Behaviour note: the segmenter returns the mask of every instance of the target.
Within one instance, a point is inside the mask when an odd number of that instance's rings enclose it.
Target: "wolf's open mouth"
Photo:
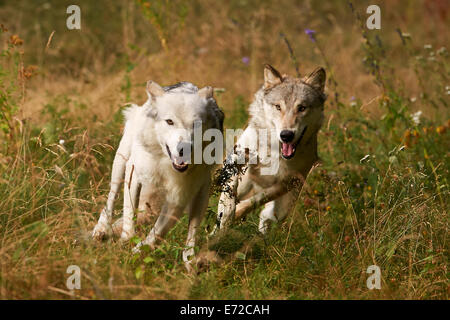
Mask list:
[[[307,125],[303,130],[298,140],[294,143],[286,143],[282,142],[281,145],[281,153],[283,158],[286,159],[290,159],[294,157],[296,150],[296,148],[302,139],[304,135],[307,128]]]
[[[166,149],[169,156],[172,161],[172,165],[174,169],[180,172],[183,172],[187,170],[188,168],[188,164],[183,162],[179,163],[181,164],[176,163],[176,160],[173,159],[169,148],[166,143]]]
[[[172,162],[173,168],[180,172],[183,172],[187,170],[188,166],[189,165],[185,163],[179,164],[174,163],[176,162]]]

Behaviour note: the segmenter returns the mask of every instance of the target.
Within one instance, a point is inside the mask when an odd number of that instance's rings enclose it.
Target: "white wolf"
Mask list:
[[[239,138],[232,154],[228,156],[226,164],[223,169],[224,175],[229,177],[225,190],[221,195],[218,208],[218,227],[222,228],[231,222],[235,218],[241,218],[251,210],[265,203],[265,207],[260,213],[259,230],[265,234],[270,223],[283,220],[291,210],[298,196],[303,182],[314,163],[318,160],[317,151],[317,134],[323,121],[323,108],[326,97],[324,93],[326,74],[324,68],[318,68],[308,76],[302,79],[283,76],[270,65],[266,65],[264,72],[264,85],[255,95],[255,99],[249,109],[250,119],[247,127]],[[281,151],[278,169],[275,174],[269,175],[263,173],[261,162],[253,164],[248,160],[248,155],[260,158],[261,154],[253,147],[258,145],[256,132],[265,129],[277,135],[275,140],[276,144],[269,146],[269,150]],[[236,174],[236,168],[233,164],[242,160],[243,155],[247,155],[245,161],[249,162],[247,169],[244,174],[240,173]],[[274,139],[265,140],[265,143]]]
[[[114,202],[122,181],[124,181],[124,198],[121,240],[129,240],[134,234],[133,214],[136,208],[139,214],[146,211],[153,199],[162,199],[159,206],[151,209],[160,214],[153,228],[147,238],[136,246],[134,251],[139,251],[139,247],[145,244],[153,246],[171,229],[187,207],[189,212],[189,229],[183,258],[186,263],[194,253],[195,233],[207,208],[212,166],[205,164],[190,164],[191,152],[194,141],[194,127],[201,126],[202,131],[214,128],[223,132],[223,122],[224,116],[213,97],[213,89],[209,87],[199,89],[191,83],[185,82],[164,88],[149,80],[147,84],[148,101],[141,107],[134,105],[124,111],[126,121],[123,135],[113,163],[111,186],[106,206],[103,210],[92,234],[96,240],[112,235],[112,215],[114,208]]]

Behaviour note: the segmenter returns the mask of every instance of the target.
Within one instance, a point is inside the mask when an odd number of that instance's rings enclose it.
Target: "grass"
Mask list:
[[[309,299],[448,299],[448,222],[450,126],[449,101],[449,55],[443,45],[448,43],[448,18],[442,18],[426,3],[382,2],[382,30],[370,32],[364,28],[366,2],[360,2],[352,9],[346,4],[303,2],[295,5],[290,1],[231,1],[227,4],[198,0],[186,6],[160,1],[81,3],[82,31],[65,31],[65,5],[24,0],[19,8],[15,2],[3,4],[0,16],[3,22],[0,79],[0,195],[0,298],[5,299]],[[295,74],[295,67],[281,33],[288,39],[303,75],[317,65],[325,65],[330,79],[327,85],[326,119],[319,136],[319,155],[322,163],[310,173],[292,214],[265,237],[257,233],[257,212],[252,213],[244,223],[236,223],[228,233],[218,238],[208,238],[208,232],[215,222],[217,196],[212,194],[208,213],[199,236],[199,251],[214,250],[220,255],[208,268],[194,275],[186,272],[181,257],[187,230],[186,217],[170,232],[162,247],[137,257],[130,252],[133,243],[122,245],[113,240],[100,244],[90,241],[87,236],[106,201],[112,161],[123,124],[120,111],[130,100],[141,103],[145,100],[144,83],[150,78],[164,85],[183,80],[227,89],[216,97],[226,116],[226,128],[244,127],[247,117],[246,109],[262,80],[262,65],[267,61],[286,73]],[[67,266],[77,264],[82,270],[81,289],[71,292],[66,288]],[[381,290],[367,290],[367,267],[374,264],[381,268]],[[315,30],[315,43],[303,32],[307,28]],[[144,226],[137,234],[142,237],[150,228]],[[414,113],[421,110],[420,121],[414,121]],[[47,46],[48,36],[55,30],[54,37]]]

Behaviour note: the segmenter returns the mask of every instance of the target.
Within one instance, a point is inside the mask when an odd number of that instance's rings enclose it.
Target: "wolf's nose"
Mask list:
[[[280,137],[283,142],[288,143],[292,141],[295,135],[293,131],[287,130],[282,130],[280,134]]]

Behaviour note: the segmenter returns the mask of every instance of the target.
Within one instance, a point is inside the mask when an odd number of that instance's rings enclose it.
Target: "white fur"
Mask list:
[[[126,121],[123,135],[113,163],[111,187],[106,205],[91,235],[98,240],[112,234],[112,213],[114,209],[114,203],[120,184],[124,180],[124,201],[121,240],[128,241],[134,234],[133,216],[136,209],[140,212],[146,210],[146,202],[153,197],[159,197],[164,199],[158,219],[146,239],[134,248],[135,253],[144,244],[152,246],[156,245],[179,219],[185,209],[189,209],[189,229],[183,259],[187,264],[194,252],[195,234],[207,207],[212,166],[204,164],[189,164],[186,171],[180,172],[175,169],[173,163],[179,164],[182,160],[177,151],[180,144],[192,145],[194,121],[201,121],[203,129],[215,128],[222,130],[223,115],[211,95],[206,97],[200,91],[187,93],[177,89],[156,96],[149,93],[149,100],[141,107],[133,105],[124,111]],[[170,118],[172,125],[166,123]],[[171,157],[166,149],[170,149]]]

